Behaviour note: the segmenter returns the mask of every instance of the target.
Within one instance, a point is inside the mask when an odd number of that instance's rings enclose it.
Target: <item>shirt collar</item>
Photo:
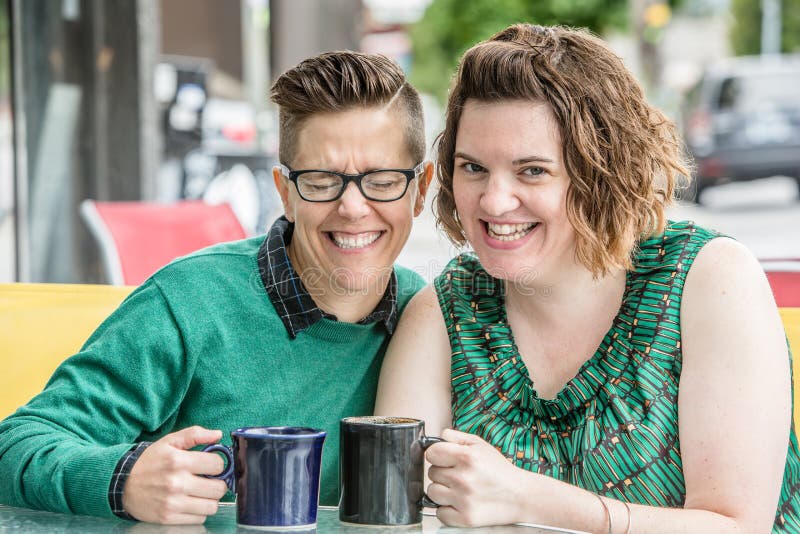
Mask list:
[[[295,338],[300,332],[324,318],[337,320],[336,316],[323,311],[318,307],[305,287],[290,261],[286,248],[292,238],[294,225],[281,215],[275,222],[270,229],[258,252],[257,263],[262,281],[270,299],[279,315],[291,338]],[[382,321],[389,334],[393,333],[397,320],[397,288],[398,284],[396,274],[393,270],[386,290],[374,310],[357,324],[368,324]]]

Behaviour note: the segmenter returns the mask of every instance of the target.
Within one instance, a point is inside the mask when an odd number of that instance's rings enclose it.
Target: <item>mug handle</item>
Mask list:
[[[419,441],[421,447],[423,451],[427,450],[429,447],[435,443],[445,442],[447,441],[439,437],[431,436],[427,436],[423,435]],[[421,505],[424,507],[438,508],[439,504],[430,499],[427,494],[423,492],[421,501]]]
[[[217,452],[225,456],[227,464],[225,469],[220,473],[216,475],[201,475],[207,478],[223,480],[231,492],[235,493],[234,475],[234,463],[232,451],[230,447],[220,444],[213,444],[203,448],[201,452]]]

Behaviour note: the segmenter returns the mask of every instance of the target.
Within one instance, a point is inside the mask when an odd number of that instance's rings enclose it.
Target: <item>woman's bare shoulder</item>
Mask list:
[[[401,321],[416,321],[430,319],[437,315],[441,317],[441,312],[436,291],[433,285],[429,284],[419,291],[409,302],[402,316]]]
[[[705,301],[709,299],[725,301],[758,298],[767,306],[772,301],[770,288],[760,263],[750,250],[739,242],[728,237],[719,237],[710,241],[700,250],[687,275],[684,291],[684,296],[692,301],[701,299]]]
[[[742,244],[729,238],[718,238],[712,240],[701,249],[687,274],[681,306],[681,327],[685,359],[693,353],[692,347],[704,347],[702,353],[706,358],[711,353],[719,353],[720,359],[730,358],[732,354],[742,353],[742,347],[762,348],[749,352],[756,354],[775,353],[777,358],[782,358],[785,348],[781,320],[766,276],[756,257]],[[718,350],[725,347],[729,350]]]

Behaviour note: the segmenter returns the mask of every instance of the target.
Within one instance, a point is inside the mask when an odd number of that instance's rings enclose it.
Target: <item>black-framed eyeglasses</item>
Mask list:
[[[369,200],[380,202],[390,202],[402,198],[405,194],[411,181],[424,171],[424,161],[411,169],[379,169],[357,174],[349,174],[326,170],[309,169],[305,170],[291,170],[285,165],[279,164],[280,171],[294,183],[301,198],[310,202],[327,202],[334,201],[340,198],[350,182],[354,182],[363,196]]]

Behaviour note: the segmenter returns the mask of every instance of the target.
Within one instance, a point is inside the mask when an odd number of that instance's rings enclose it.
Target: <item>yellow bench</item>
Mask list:
[[[115,286],[67,284],[0,284],[0,394],[0,419],[4,418],[41,391],[50,376],[63,359],[75,353],[94,330],[134,288]],[[794,397],[794,418],[796,428],[800,430],[800,307],[779,309],[793,351]]]
[[[794,396],[794,419],[796,431],[800,435],[800,307],[784,307],[779,309],[786,333],[789,340],[792,352],[793,360]]]
[[[0,407],[0,419],[4,418],[41,391],[57,366],[67,357],[77,352],[89,336],[134,288],[121,286],[66,284],[0,284]]]

